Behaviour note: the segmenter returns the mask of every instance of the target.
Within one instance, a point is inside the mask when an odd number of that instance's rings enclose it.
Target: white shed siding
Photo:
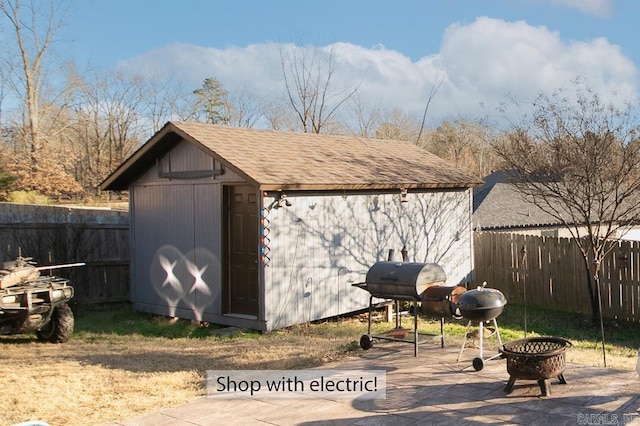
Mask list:
[[[292,206],[265,210],[266,221],[268,264],[265,268],[265,300],[267,328],[272,329],[350,312],[368,307],[369,294],[361,289],[352,287],[352,283],[363,282],[370,266],[377,261],[386,260],[389,248],[395,250],[397,260],[401,260],[400,250],[405,244],[408,251],[408,261],[433,262],[442,265],[447,275],[447,283],[453,285],[468,280],[472,269],[470,190],[447,192],[409,193],[406,203],[401,203],[399,194],[364,195],[350,195],[288,196]],[[268,206],[275,200],[266,197],[264,206]]]

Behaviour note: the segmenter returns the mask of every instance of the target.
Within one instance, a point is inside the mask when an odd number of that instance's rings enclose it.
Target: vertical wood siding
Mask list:
[[[222,314],[221,301],[221,225],[221,182],[242,182],[241,177],[227,168],[223,175],[201,179],[170,179],[162,177],[161,173],[220,169],[222,164],[191,144],[183,141],[162,157],[137,180],[131,191],[132,203],[132,302],[142,310],[165,315],[179,316],[196,320],[211,320]]]
[[[222,315],[221,287],[222,267],[221,263],[222,247],[221,185],[194,185],[194,253],[190,256],[193,260],[192,275],[194,280],[195,300],[195,310],[199,312]]]
[[[218,184],[206,184],[200,185],[172,183],[168,185],[133,186],[135,204],[132,212],[133,252],[133,268],[132,299],[134,303],[162,307],[166,315],[177,315],[178,310],[188,311],[194,320],[202,320],[205,313],[220,314],[220,192]]]
[[[182,180],[172,180],[165,177],[161,177],[161,173],[207,170],[219,169],[223,167],[220,162],[207,155],[195,146],[187,142],[181,142],[172,150],[163,156],[136,181],[136,185],[156,183],[166,184],[170,182],[200,184],[206,181],[218,183],[219,182],[240,182],[244,179],[226,167],[224,174],[206,179]]]

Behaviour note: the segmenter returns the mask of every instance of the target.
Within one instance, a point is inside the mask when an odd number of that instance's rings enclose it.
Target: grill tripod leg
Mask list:
[[[502,342],[501,336],[499,330],[496,319],[494,318],[493,317],[492,321],[495,328],[495,332],[497,336],[499,345],[499,347],[502,347],[503,343]]]
[[[373,296],[370,296],[369,302],[368,319],[368,329],[367,333],[370,337],[371,335],[372,315],[373,309]]]
[[[478,325],[479,333],[479,357],[482,361],[483,357],[483,337],[484,333],[483,328],[483,323],[481,320]]]
[[[414,300],[413,304],[414,320],[414,356],[417,356],[418,354],[419,335],[418,330],[418,312],[417,301]]]
[[[461,359],[463,351],[464,351],[467,339],[467,336],[472,323],[473,322],[469,321],[468,324],[467,328],[465,332],[465,335],[463,343],[457,360],[459,362]]]

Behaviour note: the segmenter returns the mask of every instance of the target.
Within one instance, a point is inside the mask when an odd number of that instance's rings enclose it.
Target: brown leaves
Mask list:
[[[82,189],[74,177],[69,171],[69,165],[65,165],[60,159],[53,155],[42,156],[34,159],[28,156],[5,154],[5,162],[4,171],[16,179],[9,187],[8,190],[13,191],[21,190],[26,191],[33,191],[50,197],[54,197],[76,195],[82,193]]]

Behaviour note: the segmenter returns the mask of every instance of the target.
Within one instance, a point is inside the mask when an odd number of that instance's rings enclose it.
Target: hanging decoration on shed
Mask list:
[[[261,224],[261,239],[260,243],[261,263],[265,266],[269,266],[270,260],[271,260],[269,256],[271,250],[270,247],[271,239],[267,236],[271,233],[270,228],[271,220],[266,216],[270,213],[268,209],[262,209],[260,222]]]

